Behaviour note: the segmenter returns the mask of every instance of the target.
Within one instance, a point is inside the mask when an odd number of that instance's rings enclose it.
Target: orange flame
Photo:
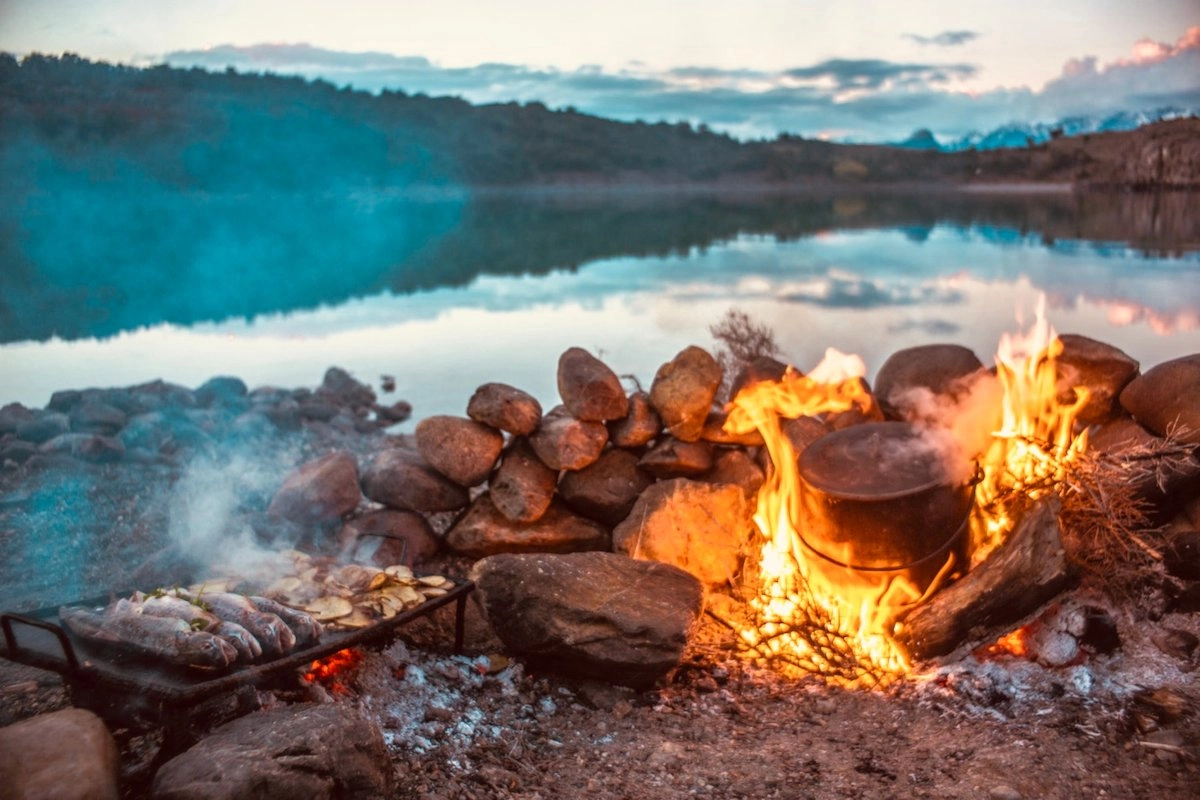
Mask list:
[[[828,368],[830,360],[845,363],[846,357],[831,350],[825,362],[806,377],[790,369],[779,382],[762,382],[746,387],[730,402],[726,427],[732,433],[761,432],[770,458],[770,474],[759,493],[755,521],[763,537],[757,593],[749,603],[755,623],[739,633],[751,653],[773,664],[823,676],[832,683],[849,687],[883,686],[910,671],[908,655],[894,639],[897,619],[936,590],[953,564],[951,558],[927,590],[894,573],[854,570],[834,564],[808,551],[795,526],[799,520],[801,484],[796,455],[779,420],[842,411],[857,406],[866,412],[872,402],[861,380],[861,360],[848,371]],[[979,458],[983,481],[977,488],[978,505],[970,523],[976,562],[997,546],[1012,528],[1007,500],[1052,490],[1071,458],[1086,446],[1086,437],[1074,435],[1075,416],[1088,397],[1078,386],[1074,402],[1062,405],[1057,399],[1056,360],[1062,345],[1044,318],[1044,297],[1034,327],[1025,337],[1003,336],[997,356],[997,370],[1004,394],[1002,422]]]
[[[350,689],[347,680],[354,670],[364,659],[364,654],[360,649],[348,648],[336,652],[323,659],[313,661],[309,670],[303,677],[308,683],[317,682],[333,693],[348,693]]]

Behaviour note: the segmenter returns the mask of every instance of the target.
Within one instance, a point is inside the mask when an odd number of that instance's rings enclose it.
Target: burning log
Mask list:
[[[958,582],[941,591],[906,617],[896,638],[915,658],[926,659],[948,654],[968,639],[994,637],[1002,628],[1019,620],[1059,593],[1073,577],[1062,542],[1059,518],[1060,502],[1052,496],[1039,500],[1029,508],[1008,538],[987,559]]]

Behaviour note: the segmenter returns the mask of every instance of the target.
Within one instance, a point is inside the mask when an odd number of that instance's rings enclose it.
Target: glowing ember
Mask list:
[[[861,360],[832,351],[807,377],[789,369],[779,382],[762,382],[746,387],[730,402],[726,427],[732,434],[759,430],[770,457],[771,471],[759,493],[755,522],[764,537],[757,594],[750,603],[755,622],[740,634],[751,653],[777,666],[819,675],[836,684],[852,687],[885,686],[909,670],[908,656],[893,638],[897,619],[936,590],[953,564],[952,557],[925,591],[907,579],[902,571],[853,570],[816,556],[806,546],[795,526],[801,518],[801,484],[796,455],[779,421],[857,408],[867,412],[871,401],[860,378],[865,372]],[[1003,337],[997,357],[997,373],[1004,391],[1002,425],[990,438],[979,436],[987,427],[973,433],[988,443],[980,454],[981,482],[977,489],[978,507],[972,518],[972,549],[978,562],[1012,529],[1011,502],[1052,490],[1065,465],[1085,447],[1085,438],[1074,436],[1075,415],[1086,401],[1086,392],[1078,387],[1072,404],[1057,402],[1056,359],[1062,347],[1044,317],[1044,298],[1033,329],[1025,337]],[[1002,417],[990,413],[979,419]]]
[[[354,670],[363,659],[364,655],[362,651],[354,648],[348,648],[336,652],[326,658],[312,662],[309,671],[303,676],[306,681],[319,683],[332,693],[347,693],[351,690],[347,682]]]

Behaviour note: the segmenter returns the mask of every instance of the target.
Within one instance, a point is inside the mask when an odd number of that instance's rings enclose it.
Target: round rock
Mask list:
[[[623,418],[629,411],[628,399],[616,373],[599,359],[580,347],[571,347],[560,356],[557,375],[558,390],[564,406],[578,419],[588,421],[603,421]]]
[[[503,435],[495,429],[470,419],[446,415],[438,415],[421,420],[416,426],[415,435],[417,449],[429,465],[461,486],[470,487],[482,483],[490,474],[503,447]]]
[[[473,420],[517,436],[526,436],[535,431],[540,423],[542,415],[542,406],[532,395],[504,383],[487,383],[478,387],[468,403],[467,415]]]
[[[723,374],[721,368],[711,354],[699,347],[689,346],[659,368],[652,384],[650,393],[651,401],[670,434],[683,441],[696,441],[700,436],[722,381]]]

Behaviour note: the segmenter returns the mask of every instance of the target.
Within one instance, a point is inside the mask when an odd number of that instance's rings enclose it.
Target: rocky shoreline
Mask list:
[[[737,581],[749,553],[752,501],[764,477],[759,439],[729,435],[715,406],[725,375],[710,353],[693,346],[664,364],[648,391],[627,389],[609,367],[579,347],[566,350],[558,365],[559,407],[547,411],[517,387],[485,383],[465,405],[466,415],[423,418],[409,437],[387,431],[412,412],[404,402],[380,406],[372,389],[333,367],[316,390],[249,389],[237,378],[215,378],[194,390],[158,382],[130,388],[63,391],[40,411],[11,404],[0,410],[0,520],[2,608],[20,611],[72,600],[103,590],[183,581],[222,560],[213,554],[231,541],[267,547],[292,546],[389,564],[401,559],[478,581],[468,643],[472,652],[506,654],[478,669],[506,671],[510,654],[531,673],[513,692],[565,698],[580,710],[546,715],[543,723],[592,726],[599,741],[630,713],[657,742],[658,765],[687,759],[662,747],[665,727],[652,709],[710,695],[724,698],[733,674],[750,697],[776,696],[772,679],[731,661],[732,643],[701,611],[740,603]],[[1081,336],[1064,336],[1059,366],[1069,386],[1086,386],[1090,397],[1081,420],[1095,428],[1091,447],[1110,454],[1168,439],[1191,446],[1191,458],[1156,471],[1137,488],[1166,544],[1159,583],[1125,605],[1089,600],[1108,609],[1131,654],[1144,626],[1156,625],[1156,658],[1183,674],[1195,668],[1200,597],[1200,504],[1196,501],[1200,472],[1200,354],[1142,369],[1119,350]],[[900,351],[881,368],[867,407],[800,422],[786,432],[798,449],[831,430],[908,413],[890,399],[917,386],[938,394],[984,366],[952,344]],[[320,711],[313,726],[349,731],[351,749],[391,743],[391,759],[410,774],[379,773],[354,796],[374,796],[398,786],[427,786],[426,796],[471,796],[471,780],[439,760],[414,759],[397,739],[400,721],[376,718],[384,739],[362,726],[359,714]],[[34,688],[3,693],[6,723],[63,703],[54,682],[6,665],[8,684]],[[1197,743],[1195,698],[1185,695],[1167,747],[1185,773]],[[555,784],[504,761],[483,796],[535,796],[502,787],[502,771],[547,790]],[[1047,686],[1075,659],[1104,658],[1079,637],[1060,664],[1041,664]],[[733,386],[782,374],[783,363],[760,358],[732,380]],[[446,642],[445,619],[415,634],[436,650]],[[1133,698],[1116,691],[1101,705],[1131,710]],[[600,603],[637,585],[636,603]],[[608,631],[580,647],[570,630]],[[1124,738],[1112,731],[1105,757],[1117,759]],[[969,796],[933,779],[935,796]],[[214,796],[159,787],[156,797]],[[1151,774],[1169,798],[1177,778]],[[751,780],[746,796],[776,796]],[[452,661],[430,667],[456,674],[463,665]],[[597,779],[575,768],[581,789]],[[887,796],[887,781],[865,796]],[[235,726],[276,725],[265,718]],[[1002,726],[983,737],[1008,737]],[[870,713],[886,718],[886,703]]]

